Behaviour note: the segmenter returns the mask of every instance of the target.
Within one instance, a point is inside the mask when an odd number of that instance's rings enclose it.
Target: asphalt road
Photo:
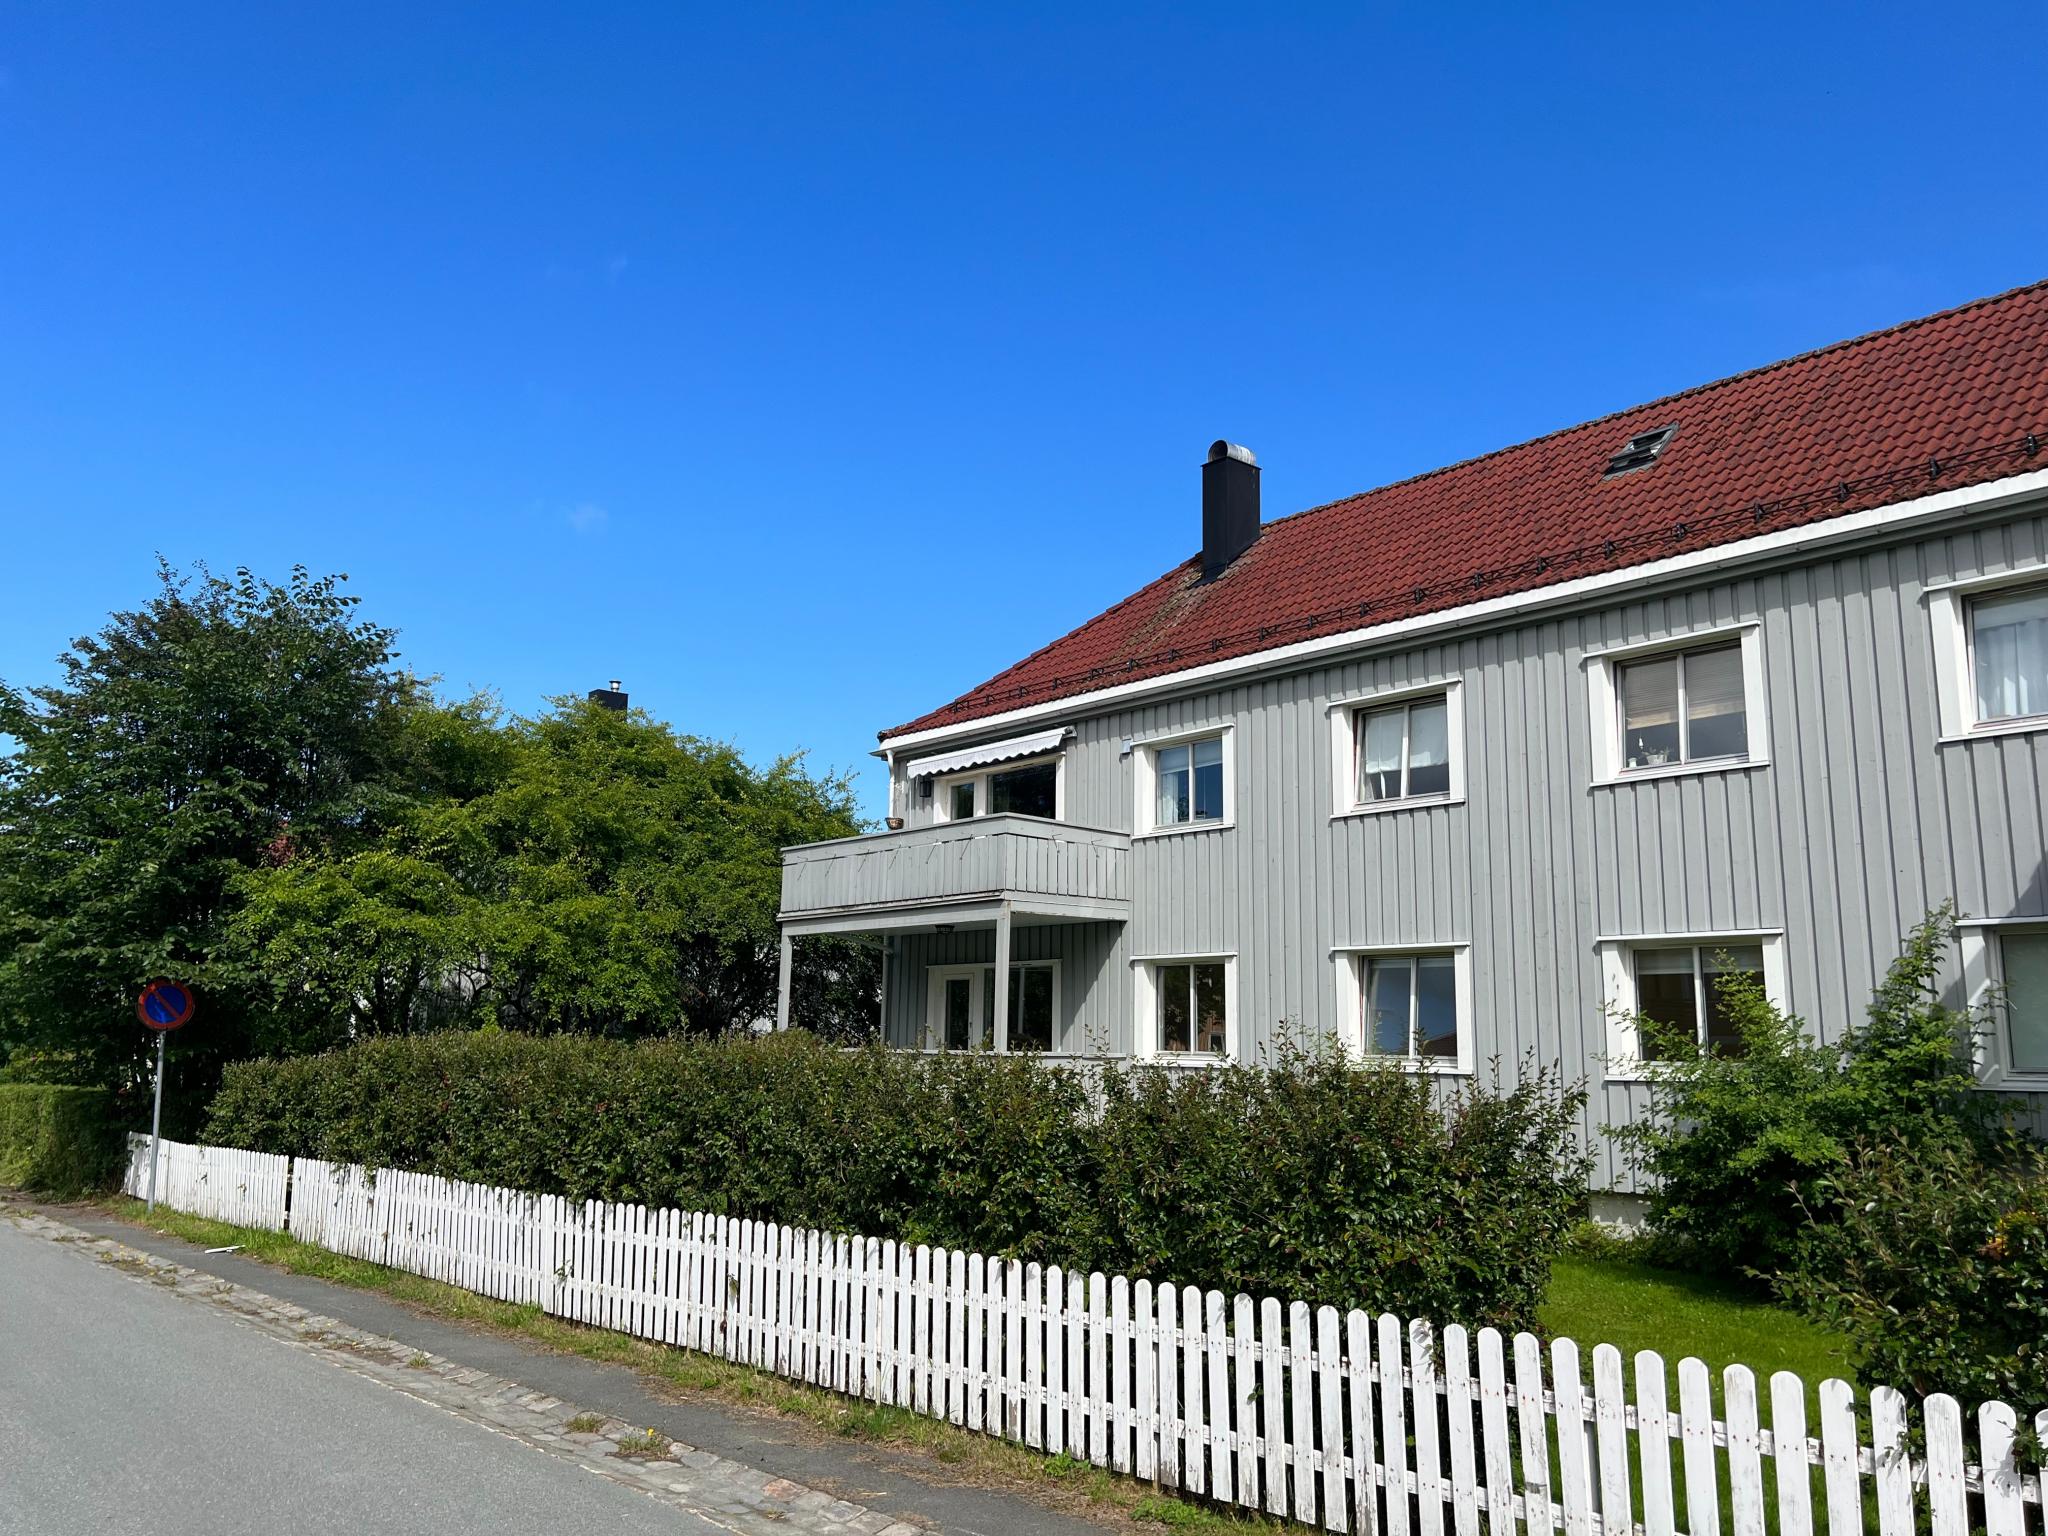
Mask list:
[[[606,1480],[324,1362],[318,1357],[97,1263],[78,1250],[32,1237],[0,1219],[0,1536],[222,1536],[380,1532],[403,1536],[601,1531],[628,1536],[688,1536],[720,1530]]]

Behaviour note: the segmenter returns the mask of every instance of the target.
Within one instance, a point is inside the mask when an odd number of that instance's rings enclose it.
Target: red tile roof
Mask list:
[[[2048,465],[2048,280],[1800,356],[1266,524],[1257,542],[1213,582],[1201,584],[1198,553],[1120,603],[943,707],[881,735],[885,740],[1291,644],[1650,561]],[[1655,465],[1605,480],[1606,461],[1632,436],[1675,423],[1678,431]]]

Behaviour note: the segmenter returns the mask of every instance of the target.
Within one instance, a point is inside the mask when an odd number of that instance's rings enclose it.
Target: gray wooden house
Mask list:
[[[1759,973],[1772,996],[1830,1037],[1860,1017],[1903,932],[1944,899],[1963,915],[1956,997],[2003,998],[1982,1054],[1986,1083],[2048,1098],[2048,283],[1824,349],[1326,506],[1263,522],[1254,455],[1218,442],[1201,468],[1200,550],[1131,597],[952,702],[880,735],[891,776],[890,831],[785,851],[783,1023],[791,938],[829,932],[885,936],[884,1037],[900,1046],[1202,1062],[1254,1058],[1283,1031],[1316,1032],[1440,1075],[1554,1062],[1592,1084],[1586,1129],[1610,1189],[1626,1181],[1598,1128],[1642,1112],[1644,1047],[1626,1021],[1639,1011],[1712,1041],[1721,1027],[1711,979],[1727,965]]]

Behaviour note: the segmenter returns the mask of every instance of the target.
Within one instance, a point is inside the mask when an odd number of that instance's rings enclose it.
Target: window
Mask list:
[[[1435,696],[1375,709],[1360,709],[1356,715],[1358,777],[1355,794],[1359,804],[1450,795],[1449,705],[1445,696]]]
[[[1768,759],[1761,629],[1748,623],[1733,632],[1720,630],[1710,644],[1661,642],[1587,654],[1594,783],[1616,783],[1636,775],[1712,771],[1763,765]]]
[[[1127,743],[1133,754],[1135,799],[1132,824],[1136,836],[1190,832],[1233,825],[1233,728],[1227,726],[1206,733]]]
[[[1060,757],[981,770],[940,781],[937,813],[945,821],[969,820],[979,815],[1016,814],[1058,820],[1063,806],[1063,765]]]
[[[1643,1062],[1672,1058],[1687,1040],[1717,1053],[1732,1054],[1741,1050],[1741,1039],[1720,995],[1720,983],[1730,975],[1754,978],[1774,1005],[1787,1009],[1781,934],[1748,932],[1599,940],[1606,976],[1607,1074],[1610,1078],[1635,1076]]]
[[[1620,669],[1624,768],[1633,769],[1747,755],[1747,733],[1741,648],[1738,643],[1624,664]]]
[[[2003,932],[1998,940],[2003,1006],[2005,1061],[2009,1072],[2031,1076],[2048,1076],[2048,930]]]
[[[994,1049],[995,971],[993,964],[932,967],[927,1032],[932,1045],[942,1050]],[[1054,1048],[1059,1008],[1059,966],[1057,961],[1013,962],[1010,969],[1008,1042],[1010,1051],[1049,1051]]]
[[[1154,989],[1157,998],[1155,1049],[1160,1056],[1223,1055],[1228,1052],[1226,964],[1220,960],[1160,964],[1153,967]]]
[[[1983,595],[1968,604],[1969,644],[1974,686],[1976,722],[1980,723],[2048,716],[2048,586]]]
[[[1455,958],[1450,954],[1378,955],[1364,956],[1361,968],[1363,991],[1361,1004],[1366,1048],[1372,1054],[1418,1059],[1431,1058],[1457,1060],[1460,1054]]]
[[[1163,827],[1198,822],[1220,822],[1224,817],[1223,770],[1223,743],[1221,735],[1156,749],[1156,826]]]
[[[1721,997],[1721,982],[1728,976],[1745,976],[1763,984],[1763,955],[1761,945],[1733,944],[1722,947],[1696,946],[1641,947],[1634,951],[1637,1012],[1681,1037],[1725,1054],[1738,1054],[1743,1045]],[[1642,1042],[1644,1059],[1655,1059],[1669,1053],[1654,1036]]]
[[[1453,681],[1342,700],[1332,706],[1333,780],[1337,802],[1332,814],[1346,816],[1458,803],[1464,800],[1462,684]]]
[[[1610,478],[1649,466],[1657,461],[1677,430],[1675,424],[1636,435],[1628,440],[1619,451],[1609,457],[1603,478]]]

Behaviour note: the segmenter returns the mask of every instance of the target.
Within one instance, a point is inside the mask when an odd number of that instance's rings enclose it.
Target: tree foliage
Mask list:
[[[781,846],[860,830],[848,780],[810,775],[794,756],[757,769],[730,745],[677,734],[647,716],[561,699],[535,719],[509,718],[487,698],[444,702],[398,665],[394,631],[361,619],[341,579],[294,570],[285,584],[163,569],[153,599],[74,643],[53,686],[0,689],[0,732],[14,747],[0,762],[0,1061],[17,1076],[139,1090],[150,1072],[150,1042],[132,1018],[137,988],[156,974],[188,980],[201,997],[199,1021],[173,1039],[171,1115],[215,1082],[224,1063],[250,1055],[310,1052],[366,1036],[464,1024],[625,1036],[738,1028],[773,1011]],[[877,957],[843,942],[807,956],[797,995],[829,1032],[857,1032],[871,1016]]]

